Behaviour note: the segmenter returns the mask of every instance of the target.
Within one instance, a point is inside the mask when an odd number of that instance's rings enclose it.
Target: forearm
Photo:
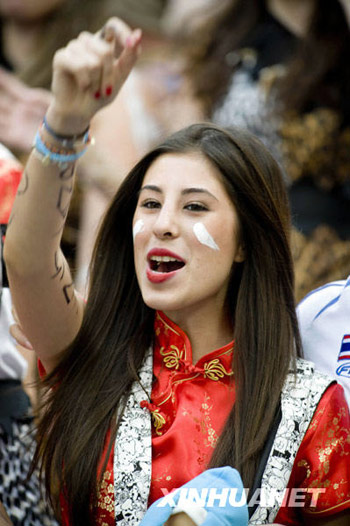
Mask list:
[[[4,253],[14,303],[24,332],[48,371],[57,364],[62,352],[73,340],[80,328],[84,306],[82,299],[76,296],[68,266],[60,250],[60,240],[73,190],[75,162],[85,152],[89,139],[85,131],[96,112],[108,104],[117,93],[134,64],[138,53],[141,36],[139,31],[132,32],[120,19],[110,19],[102,31],[94,35],[83,33],[55,54],[53,65],[52,98],[44,125],[36,139],[35,148],[28,161],[13,209],[7,234]]]
[[[76,300],[73,283],[68,265],[60,249],[60,241],[72,194],[74,182],[75,162],[61,162],[50,154],[59,148],[63,159],[67,158],[61,142],[49,132],[47,126],[40,129],[40,140],[29,159],[22,178],[12,212],[7,234],[4,252],[13,299],[21,322],[30,341],[37,351],[45,366],[49,369],[56,364],[61,351],[71,342],[80,326],[82,311]],[[49,158],[45,160],[39,149],[44,142],[49,148]],[[50,126],[57,129],[61,121],[51,118]]]
[[[4,254],[10,279],[12,275],[32,275],[49,268],[53,271],[61,264],[62,257],[59,253],[60,241],[73,190],[75,164],[71,163],[64,168],[53,164],[46,165],[32,153],[23,174],[11,215],[7,233]]]
[[[73,159],[69,162],[63,162],[72,148],[64,144],[61,139],[52,134],[52,130],[58,135],[75,136],[88,127],[89,121],[78,116],[74,117],[58,110],[53,103],[47,112],[46,125],[40,128],[39,137],[26,165],[13,207],[8,229],[5,248],[5,256],[7,265],[16,272],[32,273],[52,262],[54,255],[58,252],[64,224],[66,219],[73,190],[76,163]],[[49,154],[46,158],[39,150],[39,146],[47,150]],[[54,153],[55,149],[62,154],[57,158]]]

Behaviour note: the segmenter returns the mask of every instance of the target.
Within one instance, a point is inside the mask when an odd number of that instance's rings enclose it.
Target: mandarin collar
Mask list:
[[[190,341],[185,332],[162,312],[158,310],[155,315],[154,327],[155,341],[154,349],[156,362],[162,362],[169,369],[177,370],[177,372],[195,372],[206,371],[210,363],[212,368],[215,364],[216,374],[208,376],[217,380],[221,379],[220,369],[225,372],[224,376],[232,376],[232,361],[234,342],[232,341],[224,346],[209,352],[203,356],[194,365],[192,358],[192,349]]]

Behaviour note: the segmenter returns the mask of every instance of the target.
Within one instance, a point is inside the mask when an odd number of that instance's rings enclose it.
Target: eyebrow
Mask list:
[[[203,188],[191,187],[189,188],[185,188],[185,189],[181,191],[181,195],[195,194],[205,194],[215,199],[216,200],[218,200],[212,193],[205,189]],[[141,192],[145,190],[149,190],[162,194],[163,192],[161,188],[155,185],[145,185],[140,189],[140,193]]]

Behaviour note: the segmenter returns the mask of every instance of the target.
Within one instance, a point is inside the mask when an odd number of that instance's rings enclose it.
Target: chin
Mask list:
[[[173,298],[165,297],[165,295],[157,293],[158,294],[142,294],[143,300],[144,302],[149,308],[165,312],[168,311],[176,311],[184,307],[179,298]]]

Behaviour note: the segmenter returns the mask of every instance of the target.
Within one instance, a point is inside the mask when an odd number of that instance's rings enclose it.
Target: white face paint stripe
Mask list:
[[[193,231],[196,237],[201,244],[205,245],[214,250],[219,250],[219,248],[212,237],[207,230],[204,224],[200,222],[197,222],[193,227]]]
[[[141,219],[140,219],[134,224],[133,229],[133,239],[135,239],[136,235],[141,232],[144,228],[144,221]]]

